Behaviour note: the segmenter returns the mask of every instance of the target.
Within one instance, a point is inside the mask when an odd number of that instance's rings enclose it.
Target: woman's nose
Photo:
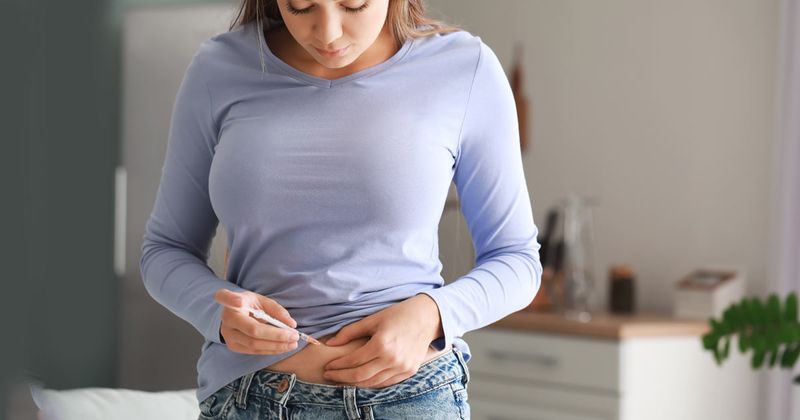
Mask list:
[[[323,11],[318,14],[320,17],[315,24],[314,32],[322,48],[335,48],[341,46],[331,46],[330,44],[342,36],[342,30],[340,18],[337,13],[328,11],[329,12]]]

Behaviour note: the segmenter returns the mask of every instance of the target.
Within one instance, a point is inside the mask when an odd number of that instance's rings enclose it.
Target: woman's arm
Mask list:
[[[222,343],[219,331],[223,307],[215,301],[214,294],[221,288],[237,291],[244,291],[234,284],[218,278],[207,264],[210,246],[218,225],[218,220],[211,206],[208,189],[208,176],[218,132],[212,113],[210,95],[203,76],[203,53],[208,44],[203,44],[193,58],[185,73],[173,106],[167,149],[154,207],[147,223],[142,245],[140,271],[147,291],[154,299],[178,316],[190,323],[209,341]]]
[[[454,176],[462,212],[466,220],[476,252],[476,265],[471,271],[447,285],[424,293],[431,297],[438,306],[444,335],[431,343],[438,349],[449,347],[453,340],[467,332],[490,324],[526,306],[532,301],[540,286],[542,269],[539,259],[538,230],[534,223],[521,157],[518,122],[514,100],[508,80],[499,61],[493,51],[481,41],[481,50],[464,118]]]

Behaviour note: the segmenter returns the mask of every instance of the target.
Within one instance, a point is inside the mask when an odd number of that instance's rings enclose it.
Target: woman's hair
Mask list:
[[[457,32],[462,28],[439,21],[426,16],[426,7],[423,0],[389,0],[387,19],[398,46],[404,44],[406,39],[422,37],[438,33]],[[264,16],[275,21],[283,21],[276,0],[243,0],[236,17],[229,27],[229,31],[238,26],[247,24]]]

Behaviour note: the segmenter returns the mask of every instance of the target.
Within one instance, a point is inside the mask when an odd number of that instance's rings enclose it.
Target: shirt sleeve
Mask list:
[[[522,164],[516,108],[509,82],[498,59],[492,50],[483,41],[466,109],[455,167],[454,181],[456,185],[461,209],[469,229],[476,255],[474,269],[449,284],[424,292],[436,302],[439,310],[444,336],[433,341],[431,345],[440,350],[450,347],[454,339],[469,331],[488,325],[530,304],[540,287],[542,269],[539,258],[538,230],[533,221],[531,201],[528,192]]]
[[[211,206],[208,188],[209,171],[217,139],[217,126],[212,116],[211,97],[202,74],[201,48],[192,59],[180,84],[172,110],[166,153],[154,206],[146,225],[141,248],[140,270],[146,290],[158,302],[179,317],[190,323],[210,342],[223,343],[220,331],[222,306],[215,301],[214,294],[221,288],[237,291],[244,290],[231,282],[220,279],[207,264],[211,243],[219,222]]]

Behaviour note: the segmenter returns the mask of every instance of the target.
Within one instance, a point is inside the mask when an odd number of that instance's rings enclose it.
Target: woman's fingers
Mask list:
[[[244,304],[244,300],[242,296],[238,293],[229,290],[225,288],[220,288],[215,294],[215,300],[219,303],[226,307],[234,309],[241,308]]]
[[[286,352],[294,349],[298,346],[298,341],[285,342],[287,341],[274,341],[254,338],[236,329],[229,328],[225,331],[226,343],[231,350],[237,352],[247,354],[276,354]]]
[[[398,373],[398,369],[387,369],[380,372],[368,380],[354,385],[364,388],[381,388],[398,383],[414,374],[405,371]]]
[[[244,353],[259,354],[271,354],[284,352],[296,348],[298,344],[299,336],[297,332],[270,325],[253,317],[248,310],[258,308],[294,328],[297,324],[290,316],[288,311],[275,301],[263,295],[248,291],[236,292],[223,288],[216,292],[215,298],[223,307],[220,332],[231,350]]]
[[[383,388],[389,386],[394,385],[403,381],[407,379],[416,374],[416,371],[406,371],[398,374],[382,382],[375,385],[370,385],[370,387],[377,388]]]
[[[392,369],[392,366],[388,364],[382,359],[376,358],[369,362],[356,367],[336,370],[328,370],[322,375],[326,379],[346,383],[371,383],[371,379],[376,375],[388,369]]]
[[[289,326],[294,328],[298,325],[286,309],[273,299],[260,294],[248,291],[240,292],[235,292],[221,287],[215,294],[215,300],[219,303],[227,308],[244,313],[249,316],[248,310],[251,308],[256,309],[261,309],[269,315],[283,322]]]
[[[299,335],[296,331],[284,329],[267,324],[248,315],[248,322],[240,324],[241,326],[239,330],[249,336],[256,339],[286,342],[296,341],[299,339]]]
[[[235,330],[253,339],[284,342],[296,341],[299,337],[297,332],[276,327],[265,323],[252,317],[249,313],[245,314],[238,310],[235,310],[225,307],[221,316],[223,326],[229,329]]]
[[[264,312],[277,319],[283,322],[289,326],[294,328],[298,325],[286,309],[274,300],[265,296],[259,295],[258,299],[260,304],[263,308]]]

